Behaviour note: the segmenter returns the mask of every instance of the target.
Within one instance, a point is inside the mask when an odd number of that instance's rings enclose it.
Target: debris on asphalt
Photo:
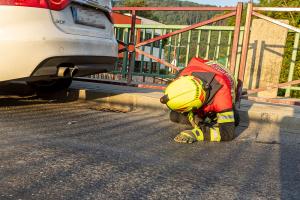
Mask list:
[[[77,123],[77,121],[70,121],[66,124],[71,125]]]

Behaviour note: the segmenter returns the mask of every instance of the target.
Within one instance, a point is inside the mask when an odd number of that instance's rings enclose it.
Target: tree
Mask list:
[[[114,6],[118,6],[133,7],[146,7],[149,5],[146,2],[146,0],[124,0],[126,1],[122,1],[116,2],[115,1]],[[141,11],[137,12],[137,15],[142,17],[154,20],[157,20],[157,16],[156,18],[151,12],[147,11]]]
[[[277,7],[300,7],[300,1],[298,0],[260,0],[260,6]],[[291,25],[295,26],[299,26],[300,24],[300,15],[299,13],[287,12],[267,12],[266,14],[274,18],[283,19],[288,19]]]
[[[125,0],[124,5],[124,6],[129,7],[142,7],[146,6],[145,0]]]

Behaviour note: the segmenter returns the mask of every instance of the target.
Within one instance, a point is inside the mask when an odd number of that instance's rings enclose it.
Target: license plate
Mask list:
[[[105,29],[104,19],[106,18],[105,14],[99,10],[94,9],[86,7],[74,5],[71,6],[71,7],[73,18],[75,23],[78,24],[95,27],[103,29]]]

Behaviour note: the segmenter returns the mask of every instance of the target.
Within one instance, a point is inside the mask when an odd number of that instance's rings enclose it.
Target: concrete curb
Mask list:
[[[243,129],[242,134],[237,138],[243,140],[255,140],[256,142],[271,143],[280,143],[283,141],[293,141],[300,144],[300,110],[290,106],[266,104],[264,103],[252,103],[248,101],[244,101],[238,110],[241,118],[241,123],[240,125]],[[128,112],[141,109],[146,110],[152,110],[156,112],[163,112],[168,113],[168,108],[159,102],[159,98],[162,94],[161,92],[154,95],[140,92],[133,89],[128,90],[128,88],[124,87],[124,91],[121,90],[123,86],[119,86],[119,89],[116,89],[112,86],[108,85],[109,89],[104,88],[102,90],[95,88],[86,89],[77,87],[72,89],[70,93],[72,97],[78,100],[87,101],[97,103],[97,106],[101,108],[108,109],[117,110],[121,112]],[[284,138],[292,138],[297,135],[297,139],[282,139],[282,134],[292,134]]]
[[[109,92],[103,91],[101,92],[93,90],[78,89],[72,89],[70,90],[72,98],[85,101],[91,101],[99,103],[99,106],[101,103],[101,107],[105,108],[109,108],[117,110],[124,112],[128,112],[140,109],[158,111],[168,112],[168,109],[164,105],[160,103],[158,99],[153,97],[138,95],[130,93],[125,93]]]

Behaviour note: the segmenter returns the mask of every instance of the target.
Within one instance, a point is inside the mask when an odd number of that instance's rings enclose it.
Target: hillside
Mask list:
[[[200,21],[206,20],[219,13],[217,12],[176,12],[176,14],[173,12],[169,12],[155,11],[153,12],[139,12],[138,15],[146,17],[160,22],[166,24],[188,25],[193,24]],[[130,6],[141,6],[164,7],[170,7],[168,6],[177,7],[186,7],[207,6],[207,5],[200,4],[186,1],[172,0],[138,0],[134,1],[127,0],[123,1],[120,1],[114,2],[114,6],[126,6],[126,4]]]

